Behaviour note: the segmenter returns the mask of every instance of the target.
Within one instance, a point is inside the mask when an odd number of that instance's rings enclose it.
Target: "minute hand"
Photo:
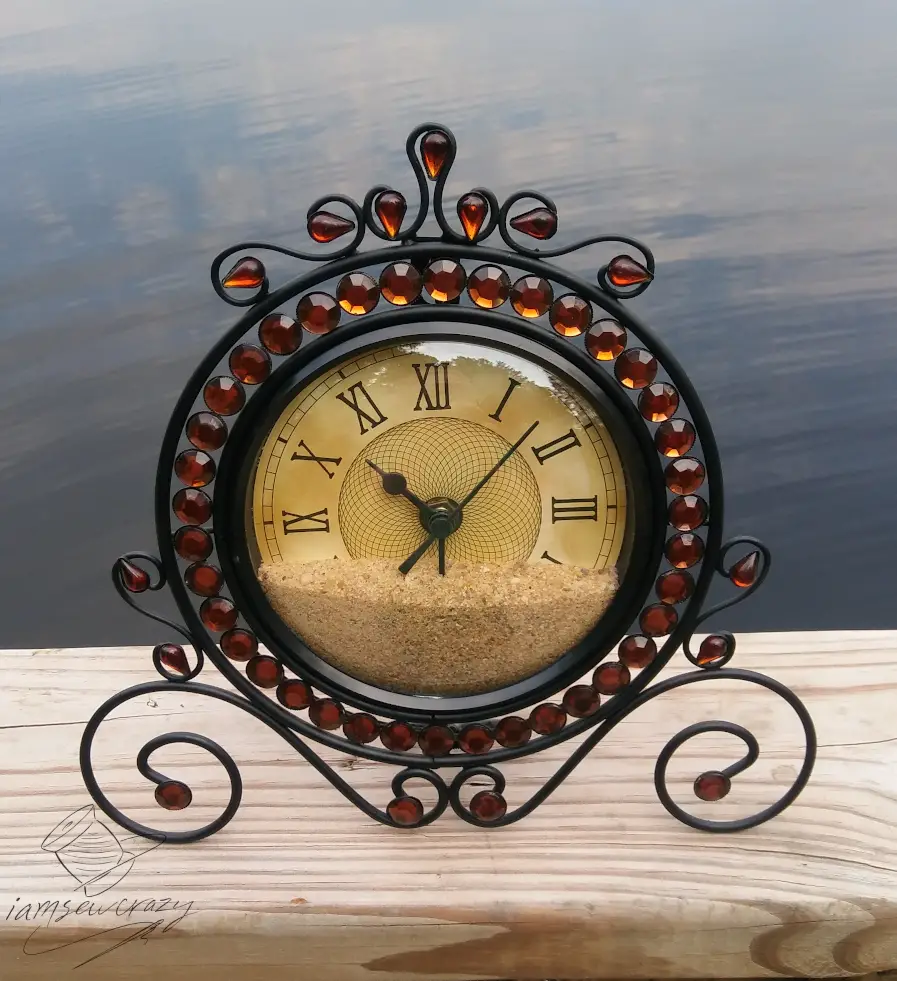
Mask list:
[[[459,510],[464,508],[488,482],[529,437],[539,424],[538,420],[532,424],[491,469],[477,484],[458,505]]]

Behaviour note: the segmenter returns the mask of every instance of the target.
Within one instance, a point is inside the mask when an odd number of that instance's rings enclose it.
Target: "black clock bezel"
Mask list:
[[[219,562],[237,607],[261,642],[289,668],[338,700],[376,714],[396,715],[414,721],[462,722],[492,718],[550,697],[603,660],[640,611],[653,581],[647,570],[658,563],[663,543],[666,504],[656,489],[663,486],[656,452],[630,398],[582,351],[545,331],[496,312],[456,306],[434,308],[420,306],[366,317],[363,330],[350,323],[284,363],[240,414],[220,460],[214,504],[214,524]],[[553,372],[594,407],[609,428],[627,477],[627,516],[631,537],[625,573],[609,608],[585,638],[550,665],[530,677],[492,691],[462,696],[412,695],[361,682],[316,655],[271,607],[256,577],[251,551],[246,504],[262,445],[284,409],[299,391],[347,357],[387,345],[429,339],[479,342],[525,357]]]

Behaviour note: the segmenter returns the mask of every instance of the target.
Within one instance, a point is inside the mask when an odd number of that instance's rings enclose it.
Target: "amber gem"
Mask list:
[[[398,235],[407,209],[407,203],[405,198],[401,193],[394,191],[384,191],[377,197],[374,209],[388,236],[393,239]]]
[[[192,801],[192,792],[186,784],[178,781],[165,781],[157,786],[154,794],[157,804],[168,810],[180,810],[189,806]]]
[[[201,487],[206,485],[214,479],[216,467],[213,460],[208,454],[200,450],[188,450],[183,452],[176,458],[174,466],[175,473],[182,482],[190,487]]]
[[[701,560],[704,553],[704,542],[700,537],[689,533],[684,533],[671,537],[666,544],[665,553],[667,558],[673,566],[679,569],[689,568]]]
[[[216,450],[221,448],[225,443],[228,431],[226,423],[219,417],[213,413],[201,411],[191,416],[186,426],[186,434],[189,441],[197,448],[203,450]]]
[[[240,382],[230,376],[220,376],[209,380],[204,389],[204,400],[209,409],[221,415],[228,416],[236,413],[242,409],[245,403],[245,392]]]
[[[380,287],[382,294],[387,301],[395,305],[408,305],[419,297],[422,287],[422,278],[418,270],[408,262],[401,261],[392,264],[384,269],[380,277]]]
[[[573,294],[568,294],[557,299],[552,306],[549,317],[550,324],[559,335],[569,337],[578,336],[587,331],[591,322],[592,312],[590,304]]]
[[[679,395],[675,388],[666,383],[655,383],[642,390],[638,403],[640,412],[645,419],[652,422],[663,422],[667,420],[675,413],[679,403]]]
[[[709,635],[701,642],[696,659],[698,664],[702,666],[716,663],[729,655],[730,651],[730,646],[728,641],[725,637],[718,635]]]
[[[670,504],[668,511],[669,523],[679,531],[692,531],[703,524],[707,516],[707,506],[705,501],[697,496],[689,495],[674,499]]]
[[[242,382],[252,385],[261,384],[270,374],[271,364],[268,355],[260,348],[254,345],[244,343],[237,346],[232,352],[229,359],[230,371]]]
[[[448,754],[454,746],[455,740],[453,731],[445,726],[433,725],[424,729],[420,734],[418,742],[422,751],[428,756],[439,756]]]
[[[485,823],[493,823],[502,819],[507,811],[507,805],[503,796],[493,791],[480,791],[472,797],[469,806],[471,813],[479,820]]]
[[[451,145],[448,137],[444,132],[437,130],[431,130],[423,136],[420,147],[422,159],[427,173],[431,180],[435,180],[439,175],[448,157]]]
[[[278,687],[276,694],[278,701],[287,708],[294,710],[306,709],[312,704],[314,697],[312,690],[306,683],[296,679],[289,679],[282,682]]]
[[[259,687],[267,689],[278,687],[283,677],[283,669],[278,661],[268,655],[257,655],[250,659],[246,666],[246,674],[250,681]]]
[[[213,549],[213,543],[210,535],[202,529],[194,527],[179,528],[174,537],[174,547],[179,556],[189,561],[195,562],[204,560],[210,555]]]
[[[535,239],[544,240],[551,238],[557,232],[557,214],[544,207],[536,207],[511,219],[509,223],[512,228]]]
[[[211,500],[204,492],[191,488],[185,488],[175,495],[172,503],[173,509],[178,518],[186,524],[197,525],[205,523],[211,517]]]
[[[692,595],[694,588],[694,581],[689,573],[682,571],[669,571],[658,577],[655,586],[656,593],[661,602],[673,605],[683,602]]]
[[[483,196],[474,192],[469,192],[461,197],[457,204],[457,211],[468,240],[473,241],[479,232],[485,220],[488,210],[488,203]]]
[[[234,606],[229,600],[219,597],[206,599],[200,609],[200,615],[203,622],[211,631],[222,632],[232,629],[237,619],[237,612]]]
[[[379,287],[372,277],[363,273],[353,273],[344,276],[338,285],[336,293],[340,305],[348,314],[359,315],[365,314],[373,310],[379,300]]]
[[[534,731],[542,735],[546,735],[558,732],[563,728],[567,720],[566,712],[560,707],[546,702],[532,710],[530,717],[530,723]]]
[[[678,616],[674,608],[666,604],[655,604],[643,610],[639,620],[642,631],[649,636],[662,636],[668,634],[675,626],[678,621]]]
[[[256,288],[262,285],[266,275],[264,265],[257,259],[253,257],[247,257],[238,261],[227,274],[224,278],[223,283],[224,288],[232,288],[245,289]]]
[[[184,580],[189,589],[196,594],[208,597],[217,595],[223,583],[223,578],[220,570],[214,566],[201,563],[196,563],[187,568],[184,574]]]
[[[309,709],[309,717],[313,724],[320,728],[327,730],[334,730],[340,727],[343,720],[343,710],[341,705],[334,700],[325,698],[314,702]]]
[[[704,480],[705,472],[703,464],[694,458],[683,457],[673,461],[666,466],[665,473],[667,486],[674,494],[685,495],[693,494],[700,487]]]
[[[581,718],[591,714],[600,707],[600,694],[590,685],[576,685],[566,691],[562,700],[563,707],[570,716]]]
[[[586,338],[586,348],[593,358],[600,361],[609,361],[618,357],[625,347],[627,336],[625,329],[616,321],[608,319],[603,319],[596,322],[591,328]]]
[[[532,727],[528,720],[512,715],[501,720],[495,728],[495,738],[501,746],[508,748],[517,748],[526,744],[530,740],[532,733]]]
[[[494,738],[489,729],[481,725],[471,725],[464,728],[458,736],[458,744],[465,753],[472,754],[480,754],[488,752],[494,744]]]
[[[610,283],[617,287],[631,287],[649,281],[653,278],[652,274],[640,263],[626,255],[620,255],[611,260],[608,265],[606,275]]]
[[[660,425],[655,434],[655,445],[658,451],[668,457],[681,457],[690,451],[695,441],[695,430],[691,423],[684,419],[669,419]]]
[[[741,588],[747,588],[754,584],[760,571],[760,552],[755,550],[749,553],[733,565],[729,572],[729,578],[735,585]]]
[[[730,778],[718,771],[707,771],[699,776],[694,782],[694,793],[700,800],[711,802],[719,801],[727,795],[731,788]]]
[[[316,292],[308,294],[301,299],[297,306],[297,317],[302,327],[310,333],[318,335],[329,333],[338,325],[340,318],[340,307],[331,295],[324,293]]]
[[[493,309],[499,307],[507,300],[511,286],[509,278],[499,266],[485,265],[479,267],[470,274],[468,285],[468,292],[474,303],[485,309]]]
[[[226,656],[235,661],[247,661],[258,653],[258,641],[254,634],[241,628],[237,628],[228,631],[221,637],[219,642],[222,650]]]
[[[656,360],[648,351],[641,349],[629,349],[621,354],[618,358],[615,365],[615,373],[619,382],[626,387],[632,389],[641,389],[651,384],[656,376],[658,364]]]
[[[129,592],[136,593],[141,593],[147,590],[150,585],[150,577],[148,573],[136,565],[125,559],[120,559],[118,563],[122,582],[125,587]]]
[[[420,800],[410,796],[403,796],[393,799],[387,806],[387,812],[394,824],[404,827],[414,826],[424,817],[424,809]]]
[[[282,355],[289,355],[300,347],[302,336],[301,330],[297,324],[292,318],[279,314],[272,314],[262,320],[259,327],[259,338],[266,349],[273,354]]]
[[[329,243],[355,229],[355,222],[325,210],[319,210],[308,218],[307,227],[309,235],[314,241],[324,244]]]
[[[553,296],[552,288],[546,280],[537,276],[523,276],[512,286],[511,297],[511,302],[518,314],[527,318],[536,318],[545,314],[551,305]]]
[[[177,675],[184,676],[190,674],[190,666],[185,651],[181,645],[171,644],[162,644],[155,648],[160,664],[169,671]]]
[[[424,275],[424,284],[427,291],[434,300],[441,302],[448,302],[456,299],[460,296],[465,284],[465,274],[463,268],[455,261],[448,259],[440,259],[433,262],[429,265]]]
[[[655,641],[650,637],[639,635],[633,635],[623,639],[618,648],[618,654],[623,664],[632,669],[642,669],[651,663],[656,655],[657,649]]]
[[[417,742],[417,733],[412,727],[405,723],[396,721],[388,724],[381,729],[380,736],[382,744],[389,750],[400,752],[406,752],[414,748]]]
[[[351,741],[358,744],[366,744],[375,740],[378,735],[378,723],[374,717],[365,713],[358,713],[348,717],[344,723],[343,728],[344,735]]]
[[[628,667],[620,662],[608,662],[598,666],[593,674],[593,685],[597,691],[604,695],[613,695],[630,683],[631,677]]]

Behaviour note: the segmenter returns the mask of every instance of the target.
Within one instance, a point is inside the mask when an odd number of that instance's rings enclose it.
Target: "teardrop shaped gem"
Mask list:
[[[539,240],[546,240],[552,237],[557,231],[557,214],[544,207],[537,207],[510,220],[510,226],[523,234]]]
[[[486,199],[481,195],[474,192],[469,192],[460,198],[457,205],[458,214],[468,240],[473,241],[476,237],[482,226],[488,211],[488,205]]]
[[[395,238],[398,234],[407,209],[406,199],[401,193],[394,191],[383,191],[376,200],[375,207],[376,213],[382,224],[385,231],[390,238]]]
[[[141,593],[147,590],[150,584],[150,578],[148,573],[126,559],[120,559],[119,564],[122,581],[126,589],[133,593]]]
[[[308,220],[307,227],[310,237],[316,242],[326,244],[354,230],[356,226],[354,221],[342,217],[325,210],[320,210],[311,215]]]
[[[227,288],[248,289],[261,287],[264,282],[266,275],[264,265],[256,258],[249,256],[238,261],[223,279],[223,286]]]
[[[640,263],[626,255],[620,255],[611,260],[606,271],[607,278],[615,287],[628,287],[637,285],[653,280],[653,275]]]
[[[190,666],[184,650],[182,646],[174,644],[161,644],[156,649],[160,664],[171,672],[183,676],[190,674]]]
[[[436,129],[425,134],[420,145],[422,159],[428,175],[431,180],[436,180],[445,165],[450,149],[450,142],[448,136],[443,132]]]
[[[754,550],[733,565],[729,573],[730,580],[737,586],[741,588],[747,588],[754,584],[760,571],[760,551]]]

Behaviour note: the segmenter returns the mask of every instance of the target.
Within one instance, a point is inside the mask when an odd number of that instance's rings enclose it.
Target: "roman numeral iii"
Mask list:
[[[551,523],[567,520],[588,520],[597,521],[598,513],[597,495],[587,499],[559,499],[552,497],[552,512]]]

